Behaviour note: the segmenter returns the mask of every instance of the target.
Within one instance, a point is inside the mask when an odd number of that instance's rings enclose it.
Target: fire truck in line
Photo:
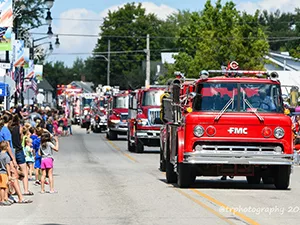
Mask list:
[[[160,98],[164,91],[166,86],[153,85],[146,88],[142,88],[135,91],[130,94],[129,99],[129,108],[128,131],[127,141],[128,145],[128,150],[132,152],[140,153],[144,152],[144,146],[152,146],[152,147],[160,145],[160,137],[159,135],[162,124],[160,117],[160,111],[161,103]]]
[[[112,97],[108,100],[107,117],[107,130],[106,137],[110,140],[114,140],[118,139],[118,135],[127,135],[128,125],[127,127],[128,109],[128,96],[129,92],[127,91],[121,91],[117,93],[112,95]]]
[[[291,169],[293,162],[293,145],[292,122],[289,116],[285,115],[280,84],[277,72],[268,74],[264,71],[245,71],[232,69],[225,71],[206,71],[194,82],[175,79],[170,86],[169,92],[162,97],[162,120],[164,124],[161,130],[161,151],[160,164],[161,170],[166,170],[166,178],[168,183],[177,183],[180,188],[189,187],[195,180],[197,176],[245,176],[249,184],[259,184],[262,180],[264,184],[274,184],[277,189],[285,189],[289,188]],[[209,77],[209,74],[222,74],[226,76]]]

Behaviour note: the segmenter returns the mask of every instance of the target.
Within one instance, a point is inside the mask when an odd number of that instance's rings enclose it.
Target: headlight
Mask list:
[[[274,134],[275,138],[279,139],[283,138],[285,133],[283,129],[281,127],[277,127],[276,129],[275,127]]]
[[[110,121],[112,122],[110,123],[119,123],[121,121],[119,120],[114,119]]]
[[[194,128],[194,132],[193,132],[196,137],[200,137],[203,136],[204,132],[204,128],[202,126],[198,125]]]
[[[137,122],[138,125],[145,126],[148,124],[148,119],[139,119]]]
[[[274,149],[276,153],[282,153],[282,147],[278,146],[277,145]]]

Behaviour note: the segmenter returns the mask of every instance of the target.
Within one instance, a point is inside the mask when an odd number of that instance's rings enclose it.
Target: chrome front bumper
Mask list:
[[[107,122],[99,122],[101,123],[96,123],[94,126],[98,128],[100,128],[102,126],[107,126]]]
[[[184,153],[183,163],[192,164],[240,164],[245,165],[243,164],[252,165],[290,165],[294,164],[293,159],[294,161],[294,154],[284,154],[272,152],[216,152],[203,150],[201,151],[188,152]]]
[[[160,139],[160,130],[137,130],[137,137],[143,139]]]
[[[110,129],[110,130],[118,132],[126,133],[128,130],[128,126],[126,121],[126,123],[120,122],[121,123],[112,124],[112,126],[108,128]]]

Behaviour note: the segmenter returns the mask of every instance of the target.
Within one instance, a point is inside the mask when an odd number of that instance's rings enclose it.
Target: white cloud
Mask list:
[[[241,11],[245,11],[249,13],[254,13],[257,9],[262,10],[267,10],[271,12],[273,12],[277,10],[278,9],[282,12],[294,12],[295,8],[298,7],[299,7],[299,1],[297,0],[259,0],[255,2],[249,0],[243,2],[239,1],[237,4],[237,6]]]
[[[53,32],[57,33],[66,34],[74,34],[97,35],[100,31],[99,27],[102,23],[102,19],[107,15],[109,11],[116,11],[125,4],[112,6],[100,12],[96,12],[85,9],[86,8],[71,9],[60,14],[60,18],[68,18],[68,20],[61,19],[58,24],[53,25]],[[60,49],[55,49],[55,53],[91,53],[95,46],[97,42],[97,37],[76,37],[60,36]],[[169,15],[177,11],[177,10],[166,5],[157,5],[151,2],[145,2],[141,4],[146,9],[146,13],[153,13],[157,15],[161,19],[166,19],[168,15]],[[49,58],[49,60],[61,60],[65,61],[67,65],[71,66],[73,61],[77,56],[54,55]],[[89,19],[96,20],[98,21],[84,21],[84,19]],[[83,58],[87,57],[87,55],[77,55]]]
[[[156,3],[148,2],[142,2],[142,7],[146,9],[146,14],[148,13],[152,13],[156,14],[158,18],[162,19],[166,19],[168,15],[169,15],[178,11],[178,10],[169,6],[163,4],[159,5],[154,4]],[[100,13],[100,16],[105,17],[108,13],[110,11],[117,11],[117,10],[125,5],[125,3],[120,5],[115,5],[108,8],[104,10]]]

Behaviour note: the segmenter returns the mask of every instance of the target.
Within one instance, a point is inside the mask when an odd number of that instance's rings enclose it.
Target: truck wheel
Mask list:
[[[279,166],[277,169],[275,176],[274,183],[275,187],[278,189],[285,190],[289,187],[290,177],[291,170],[291,166]]]
[[[130,152],[134,152],[135,149],[135,145],[131,143],[130,142],[129,140],[127,141],[128,145],[128,151]]]
[[[135,149],[137,154],[138,153],[143,153],[144,151],[144,146],[142,142],[138,139],[137,138]]]
[[[172,164],[168,161],[166,161],[166,179],[167,183],[176,183],[177,181],[177,175],[175,171],[174,170],[174,165]]]
[[[113,131],[109,130],[108,133],[108,139],[111,140],[116,140],[117,138],[117,133]]]
[[[190,165],[187,165],[182,163],[178,163],[177,168],[178,169],[177,176],[177,183],[180,188],[189,188],[192,183],[194,182],[196,177],[192,174],[192,171]]]
[[[253,176],[248,176],[246,177],[247,179],[248,184],[260,184],[261,178],[260,176],[255,175]]]
[[[130,140],[129,134],[127,134],[127,147],[129,152],[134,152],[135,148],[135,144],[131,143]]]
[[[274,180],[273,177],[262,177],[262,180],[264,184],[274,184]]]
[[[160,170],[163,172],[167,171],[166,170],[166,160],[164,158],[163,151],[161,147],[160,150]]]

